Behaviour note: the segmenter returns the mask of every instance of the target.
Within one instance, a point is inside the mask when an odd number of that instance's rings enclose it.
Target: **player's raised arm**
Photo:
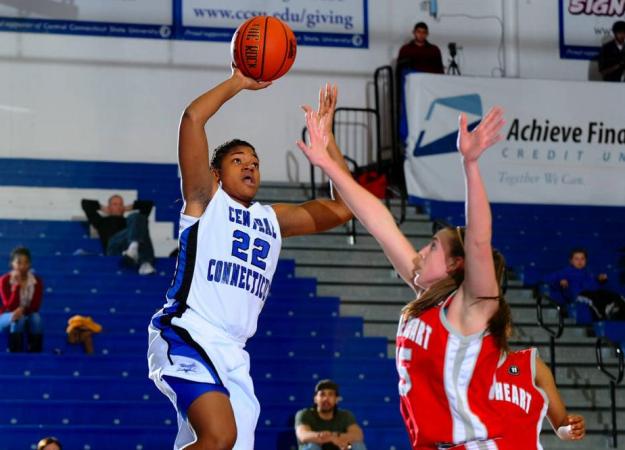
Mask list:
[[[492,218],[489,202],[478,165],[478,160],[485,150],[496,143],[501,139],[500,131],[503,125],[503,111],[499,108],[493,108],[473,131],[469,132],[467,128],[467,119],[465,114],[461,115],[458,136],[458,150],[462,157],[466,187],[466,231],[464,239],[465,263],[465,277],[462,286],[463,298],[460,322],[468,324],[471,328],[482,329],[499,306],[497,301],[480,301],[485,297],[497,298],[499,294],[499,285],[495,275],[491,241],[492,237]]]
[[[182,181],[182,193],[185,204],[184,209],[185,214],[196,217],[201,216],[215,191],[216,187],[215,179],[210,169],[208,143],[204,127],[209,119],[216,113],[223,104],[243,89],[255,90],[262,89],[271,84],[270,82],[258,82],[246,77],[237,69],[233,67],[232,76],[197,98],[185,108],[180,123],[178,145],[178,155]]]
[[[347,171],[333,159],[326,147],[318,144],[311,139],[310,146],[300,141],[298,145],[313,165],[321,168],[333,182],[335,188],[340,192],[341,198],[358,219],[380,244],[389,260],[403,279],[413,288],[414,270],[420,259],[419,255],[412,245],[398,228],[393,217],[386,207],[372,194],[357,183]],[[312,137],[313,132],[318,126],[314,113],[307,113],[307,124]]]
[[[331,229],[346,222],[352,218],[352,214],[339,194],[335,191],[332,199],[318,199],[300,204],[277,204],[273,205],[280,223],[281,232],[284,237],[316,233]],[[338,92],[337,87],[327,84],[319,90],[319,104],[318,111],[313,113],[312,108],[306,105],[302,106],[306,114],[308,126],[310,120],[315,122],[314,129],[308,127],[311,145],[325,149],[328,153],[330,158],[336,163],[340,170],[349,175],[349,171],[342,154],[336,143],[332,130],[332,123],[337,101]]]

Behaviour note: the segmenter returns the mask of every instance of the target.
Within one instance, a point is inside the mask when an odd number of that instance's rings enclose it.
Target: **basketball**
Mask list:
[[[259,81],[271,81],[280,78],[291,68],[296,56],[296,39],[291,28],[278,18],[266,16],[258,16],[250,19],[241,24],[235,32],[231,42],[231,48],[232,60],[244,75]]]

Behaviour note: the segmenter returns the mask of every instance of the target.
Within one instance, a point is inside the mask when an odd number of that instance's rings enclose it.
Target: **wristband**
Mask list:
[[[570,433],[571,429],[571,425],[566,425],[568,426],[563,426],[559,427],[556,433],[561,440],[571,440],[571,436]]]

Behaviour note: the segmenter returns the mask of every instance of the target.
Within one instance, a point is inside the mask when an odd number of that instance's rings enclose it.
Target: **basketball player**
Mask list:
[[[167,302],[150,323],[148,356],[151,378],[177,408],[179,429],[175,444],[176,449],[222,449],[253,450],[254,432],[260,409],[249,373],[249,356],[244,349],[246,340],[256,331],[257,320],[268,294],[280,251],[282,238],[325,231],[351,219],[351,213],[340,198],[315,200],[300,204],[279,204],[268,206],[253,202],[260,183],[259,158],[252,144],[239,140],[230,141],[215,149],[209,164],[205,125],[224,103],[243,90],[258,90],[268,87],[270,83],[253,81],[234,67],[232,76],[193,101],[185,110],[180,123],[178,147],[184,205],[180,220],[179,256],[175,276],[167,295]],[[320,93],[319,112],[307,111],[309,122],[310,146],[318,152],[327,150],[348,175],[347,168],[331,134],[331,126],[337,95],[336,88],[326,86]]]
[[[478,165],[478,160],[485,150],[501,139],[500,131],[504,123],[501,109],[494,107],[471,133],[467,129],[467,117],[463,114],[460,119],[458,142],[466,184],[466,232],[460,228],[447,228],[437,232],[429,244],[417,252],[397,226],[391,214],[379,200],[361,187],[334,162],[327,151],[299,144],[309,160],[325,172],[355,215],[380,244],[388,258],[405,282],[415,290],[418,298],[404,307],[398,329],[396,354],[402,414],[408,430],[413,449],[438,449],[464,443],[482,448],[498,448],[495,438],[502,437],[502,420],[489,400],[489,392],[502,349],[506,346],[506,332],[510,319],[509,308],[501,296],[491,243],[492,223],[490,207]],[[498,269],[502,268],[502,258],[498,258]]]
[[[585,419],[579,415],[569,415],[557,389],[552,373],[538,355],[536,347],[507,353],[496,372],[496,378],[491,389],[490,396],[500,414],[506,418],[503,441],[509,449],[542,450],[539,437],[545,415],[559,438],[563,440],[581,440],[585,435]]]

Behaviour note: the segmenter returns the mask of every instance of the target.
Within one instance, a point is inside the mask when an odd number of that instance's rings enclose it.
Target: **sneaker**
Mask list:
[[[139,247],[137,242],[132,242],[125,251],[122,252],[122,256],[125,258],[132,260],[135,264],[138,262],[139,256],[139,252],[138,254]]]
[[[148,262],[143,262],[140,266],[138,270],[139,275],[150,275],[156,273],[156,270],[152,264]]]

